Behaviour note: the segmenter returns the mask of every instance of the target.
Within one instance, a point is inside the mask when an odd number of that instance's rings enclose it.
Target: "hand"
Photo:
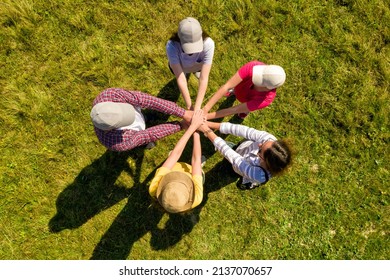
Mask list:
[[[211,129],[209,127],[207,124],[207,122],[205,123],[200,126],[199,125],[198,131],[202,132],[203,133]]]
[[[184,119],[187,123],[191,123],[192,118],[194,113],[194,111],[188,110],[186,110],[184,115],[183,117],[183,121]]]
[[[190,125],[189,122],[183,119],[183,120],[180,121],[181,130],[182,129],[186,130],[188,129]]]
[[[195,130],[201,125],[206,122],[206,120],[201,109],[199,109],[194,112],[191,122],[191,127],[195,129]]]

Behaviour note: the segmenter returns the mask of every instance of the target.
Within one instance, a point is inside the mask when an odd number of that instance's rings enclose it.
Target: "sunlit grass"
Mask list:
[[[95,1],[7,1],[0,2],[0,149],[0,174],[2,191],[0,197],[0,259],[327,259],[389,259],[389,115],[390,47],[390,10],[386,1],[212,1]],[[150,205],[147,187],[156,170],[182,133],[164,138],[151,150],[138,149],[122,154],[107,152],[95,137],[89,117],[92,101],[99,92],[108,87],[119,87],[143,91],[184,104],[167,65],[165,43],[185,16],[195,16],[217,44],[206,100],[244,63],[255,59],[284,66],[288,78],[271,107],[248,116],[242,124],[271,132],[279,138],[289,138],[294,145],[295,159],[290,172],[251,192],[242,192],[234,186],[237,178],[207,140],[202,137],[202,147],[207,158],[204,203],[186,218],[164,215]],[[196,91],[196,78],[190,77],[190,86],[193,97]],[[190,148],[185,151],[182,160],[189,160]],[[222,100],[219,105],[232,105],[230,101]],[[228,136],[233,142],[239,139]]]

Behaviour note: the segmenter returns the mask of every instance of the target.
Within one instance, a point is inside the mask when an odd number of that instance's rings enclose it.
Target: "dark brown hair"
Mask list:
[[[291,163],[292,153],[291,149],[287,141],[283,140],[276,140],[270,148],[264,151],[264,159],[267,165],[267,169],[269,170],[272,175],[278,175],[282,173]]]
[[[180,39],[178,35],[178,32],[177,32],[173,34],[172,35],[169,40],[173,41],[180,42]],[[204,40],[210,36],[206,33],[207,32],[202,31],[202,36],[203,40]]]

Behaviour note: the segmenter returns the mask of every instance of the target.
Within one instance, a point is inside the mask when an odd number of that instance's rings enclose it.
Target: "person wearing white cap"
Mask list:
[[[158,111],[169,115],[173,115],[183,119],[183,122],[190,122],[192,117],[193,113],[180,107],[174,102],[165,100],[148,94],[137,91],[130,91],[118,88],[109,88],[100,93],[93,101],[93,107],[90,113],[95,132],[100,142],[107,148],[114,151],[123,151],[130,150],[138,146],[147,145],[167,136],[182,130],[182,123],[177,121],[164,123],[147,128],[144,116],[141,110],[145,108]]]
[[[276,95],[276,89],[284,84],[286,77],[285,71],[281,66],[275,65],[267,65],[259,61],[251,61],[242,66],[223,86],[219,88],[217,92],[210,99],[203,108],[204,112],[207,113],[207,118],[210,119],[220,118],[226,116],[236,114],[242,119],[246,117],[249,112],[262,109],[270,105],[273,101]],[[228,108],[220,110],[216,112],[208,113],[211,109],[224,95],[228,96],[234,95],[241,104]]]
[[[162,166],[157,170],[154,178],[153,178],[149,187],[149,193],[153,199],[157,200],[159,204],[163,207],[166,212],[171,213],[185,213],[199,205],[203,199],[203,182],[201,161],[201,149],[200,136],[196,131],[205,121],[205,117],[200,109],[194,112],[191,124],[177,143]],[[187,143],[191,136],[193,136],[193,147],[191,165],[183,162],[178,162]]]
[[[207,89],[209,76],[213,60],[215,45],[213,40],[203,31],[199,21],[192,17],[188,17],[179,22],[178,32],[173,35],[168,41],[166,45],[166,51],[169,62],[169,67],[176,78],[179,89],[184,99],[187,109],[193,108],[195,109],[200,109]],[[199,82],[195,105],[193,105],[189,91],[187,81],[187,77],[189,73],[195,73],[196,77],[199,78]]]

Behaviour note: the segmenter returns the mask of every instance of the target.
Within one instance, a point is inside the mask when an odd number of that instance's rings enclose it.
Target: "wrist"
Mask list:
[[[214,131],[210,129],[204,131],[204,136],[207,137],[208,137],[208,134]]]

